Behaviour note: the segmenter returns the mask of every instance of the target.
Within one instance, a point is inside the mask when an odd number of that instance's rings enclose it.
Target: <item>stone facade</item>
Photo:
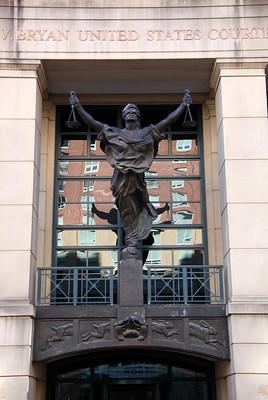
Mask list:
[[[11,2],[3,0],[0,6],[0,76],[2,99],[0,110],[0,166],[2,185],[0,196],[0,400],[23,399],[40,400],[45,398],[46,376],[45,353],[60,343],[58,331],[49,328],[64,326],[62,339],[73,342],[68,351],[89,349],[93,341],[98,347],[98,328],[109,321],[102,334],[111,346],[137,339],[126,338],[129,322],[119,323],[122,319],[115,312],[97,321],[90,319],[81,321],[73,315],[65,317],[61,326],[56,317],[38,319],[34,328],[36,318],[35,295],[35,275],[37,266],[51,267],[55,126],[55,105],[67,103],[67,94],[70,89],[76,89],[88,103],[103,104],[137,101],[147,104],[177,102],[185,85],[192,89],[194,102],[202,104],[205,160],[209,264],[224,264],[226,304],[230,345],[220,355],[209,342],[207,355],[216,361],[217,400],[261,400],[268,396],[268,353],[267,336],[268,314],[268,286],[266,277],[268,194],[266,182],[268,174],[268,133],[266,72],[268,61],[268,28],[266,19],[268,7],[267,0],[252,1],[196,0],[132,1],[130,6],[128,0],[74,1],[60,0],[56,2],[29,0]],[[174,329],[171,339],[180,343],[177,349],[191,352],[200,340],[193,333],[200,321],[194,314],[186,321],[181,315],[174,323],[174,312],[159,321],[148,311],[148,331],[142,331],[145,343],[163,340],[163,319]],[[42,334],[43,345],[33,353],[36,332]],[[210,325],[217,330],[224,323],[211,317]],[[142,319],[135,327],[139,335],[144,323]],[[80,327],[75,336],[70,333],[75,324]],[[187,331],[187,337],[180,342],[180,331]],[[221,339],[227,347],[228,341],[225,336]],[[117,323],[121,330],[114,330]]]

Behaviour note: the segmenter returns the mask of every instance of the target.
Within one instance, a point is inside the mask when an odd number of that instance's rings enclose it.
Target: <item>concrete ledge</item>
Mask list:
[[[262,302],[264,303],[258,302],[255,303],[243,302],[236,303],[232,302],[234,303],[228,303],[227,306],[227,317],[228,315],[237,314],[267,314],[268,316],[268,302]]]
[[[35,306],[31,304],[18,304],[6,305],[8,304],[1,305],[0,303],[0,317],[15,317],[20,316],[35,317]]]

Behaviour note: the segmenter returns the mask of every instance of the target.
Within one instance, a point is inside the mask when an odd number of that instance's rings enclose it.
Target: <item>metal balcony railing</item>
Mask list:
[[[223,279],[223,266],[200,265],[184,266],[180,266],[148,266],[147,286],[148,296],[147,300],[148,304],[224,304]]]
[[[150,304],[224,304],[222,266],[199,265],[171,266],[145,266],[143,283],[144,293],[144,302]],[[94,267],[66,267],[38,268],[37,281],[37,305],[58,305],[101,304],[115,304],[117,296],[117,278],[114,267]]]
[[[99,267],[56,267],[51,268],[38,268],[38,273],[37,277],[38,281],[37,286],[37,305],[65,305],[69,304],[73,305],[84,304],[113,304],[114,294],[114,281],[113,272],[114,268],[110,267],[101,268]]]

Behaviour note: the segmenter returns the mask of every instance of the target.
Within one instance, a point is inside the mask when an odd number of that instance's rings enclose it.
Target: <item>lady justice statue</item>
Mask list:
[[[140,243],[149,236],[153,221],[157,216],[157,212],[151,203],[150,203],[145,181],[145,172],[149,170],[154,158],[157,154],[159,142],[165,138],[164,131],[181,116],[180,115],[188,108],[192,101],[190,91],[185,90],[182,102],[179,106],[163,120],[154,125],[152,125],[141,128],[140,123],[140,109],[134,104],[127,104],[122,111],[122,117],[126,125],[123,129],[109,126],[101,122],[95,120],[81,105],[75,92],[70,92],[69,103],[78,113],[86,124],[99,133],[98,138],[101,143],[101,148],[104,152],[110,165],[115,169],[111,180],[111,189],[115,199],[115,203],[119,211],[125,233],[125,247],[122,253],[122,258],[135,257],[140,257],[139,250]]]

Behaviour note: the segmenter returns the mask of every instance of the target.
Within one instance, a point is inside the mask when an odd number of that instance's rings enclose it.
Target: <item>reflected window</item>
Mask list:
[[[98,171],[99,169],[99,162],[95,161],[86,161],[85,164],[85,174],[93,173]]]
[[[93,180],[86,180],[84,183],[83,191],[86,192],[95,190],[94,189],[95,181]]]
[[[176,150],[179,151],[183,152],[188,151],[190,151],[192,147],[192,140],[177,140],[176,143]]]
[[[153,205],[154,207],[158,207],[160,205],[159,202],[159,196],[157,195],[153,195],[149,194],[149,200]]]
[[[80,233],[80,245],[82,246],[95,245],[96,243],[96,231],[94,230],[81,230]]]
[[[68,170],[69,162],[67,161],[61,161],[60,164],[60,173],[63,174],[68,174]]]
[[[174,223],[179,225],[188,224],[192,224],[193,220],[193,214],[192,212],[184,211],[180,211],[176,213],[173,213],[173,219]]]
[[[69,140],[64,137],[62,141],[62,146],[60,147],[68,148],[69,146]]]
[[[92,137],[91,140],[90,147],[91,151],[96,151],[97,146],[97,142],[96,137]]]
[[[172,195],[173,204],[173,208],[177,208],[183,206],[188,206],[188,204],[187,195],[185,193],[177,192],[173,192]]]
[[[58,209],[62,209],[65,208],[66,204],[66,199],[64,195],[59,195],[58,204]]]
[[[159,250],[151,250],[148,255],[147,258],[145,265],[157,265],[161,264],[161,251]],[[160,245],[160,232],[158,231],[152,231],[152,235],[154,240],[154,245]]]
[[[56,162],[58,166],[55,199],[59,204],[55,218],[55,253],[65,251],[69,256],[53,257],[59,265],[70,265],[73,256],[72,265],[111,267],[117,268],[119,261],[118,255],[124,246],[124,233],[110,187],[113,170],[101,149],[96,132],[90,132],[83,123],[80,131],[70,132],[66,131],[65,120],[58,125],[62,130],[58,132],[57,153],[58,158]],[[201,201],[204,184],[201,174],[202,157],[201,134],[196,128],[187,131],[177,122],[166,134],[165,138],[160,144],[158,154],[151,166],[151,170],[144,173],[150,201],[156,210],[157,215],[153,222],[152,233],[142,243],[145,267],[152,265],[176,265],[186,263],[188,259],[193,262],[193,253],[181,254],[190,246],[189,252],[201,251],[203,263],[206,250],[203,239],[204,231],[203,205]],[[95,106],[94,117],[115,127],[121,116],[122,106]],[[141,106],[143,127],[151,123],[157,123],[160,115],[163,119],[174,106],[159,106],[159,114],[155,112],[155,106]],[[57,118],[67,114],[67,107],[64,114],[59,106]]]
[[[146,181],[147,189],[155,189],[159,188],[159,181],[150,179],[149,179]],[[145,174],[145,178],[151,177],[149,178],[156,177],[157,177],[157,172],[147,171]]]
[[[178,229],[177,232],[177,244],[179,245],[192,244],[193,238],[193,230],[189,229]]]
[[[172,188],[175,189],[180,188],[184,188],[184,180],[172,180]]]

